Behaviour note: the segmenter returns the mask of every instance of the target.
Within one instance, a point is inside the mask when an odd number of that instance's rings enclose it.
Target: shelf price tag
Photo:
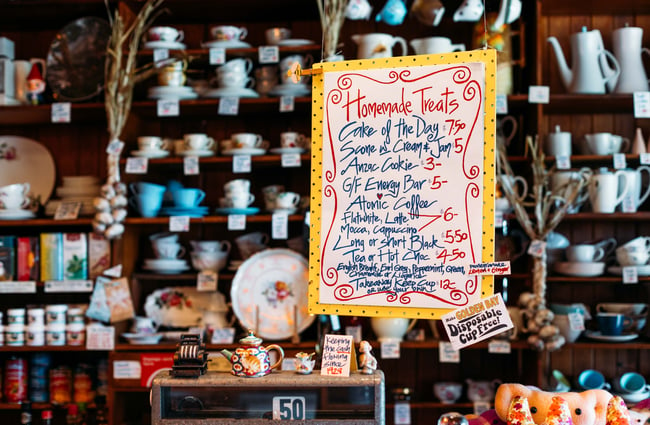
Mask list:
[[[411,418],[410,403],[407,401],[397,401],[394,405],[394,425],[411,425]]]
[[[628,193],[627,192],[622,201],[622,212],[631,213],[632,213],[636,212],[637,208],[637,207],[634,194]]]
[[[54,220],[73,220],[78,218],[79,214],[82,204],[81,202],[60,202],[57,207],[54,216]]]
[[[233,155],[233,173],[250,173],[252,168],[252,161],[250,155]]]
[[[234,116],[238,115],[239,101],[239,97],[221,97],[219,101],[218,112],[219,115]]]
[[[288,214],[285,212],[277,212],[272,214],[272,239],[281,239],[286,240],[288,237]]]
[[[624,153],[617,153],[613,154],[613,164],[615,169],[622,169],[626,168],[626,158]]]
[[[167,49],[154,49],[153,52],[153,59],[154,63],[159,62],[165,60],[169,58],[169,50]]]
[[[235,328],[231,327],[226,327],[228,328],[223,328],[213,329],[212,333],[211,344],[232,344],[234,340],[235,334]]]
[[[274,396],[272,402],[273,420],[305,420],[305,397],[297,396]]]
[[[534,257],[541,258],[543,254],[546,249],[546,242],[545,242],[541,240],[532,240],[528,248],[527,253],[528,254]]]
[[[122,277],[122,272],[123,268],[122,264],[118,264],[118,265],[112,267],[105,270],[104,269],[103,275],[115,278],[119,278]]]
[[[381,341],[380,346],[380,354],[382,359],[400,359],[400,340],[395,338],[386,338]]]
[[[111,141],[108,145],[106,151],[107,154],[119,156],[123,150],[125,143],[122,141],[116,139],[116,140]]]
[[[281,96],[279,102],[279,111],[282,112],[293,112],[295,108],[295,97],[293,96]]]
[[[584,317],[582,313],[578,312],[572,312],[568,314],[569,325],[571,330],[577,331],[581,331],[585,330],[584,321]]]
[[[186,156],[188,157],[184,157],[183,164],[184,171],[184,175],[198,175],[199,173],[199,161],[198,157],[194,156]]]
[[[229,215],[228,216],[228,224],[227,226],[228,230],[245,230],[246,228],[246,216],[242,214],[231,214]]]
[[[646,165],[650,164],[650,152],[645,152],[647,153],[641,153],[640,156],[640,164],[645,165]]]
[[[71,103],[67,102],[59,102],[51,104],[51,123],[71,123]]]
[[[561,155],[556,157],[556,166],[558,170],[567,170],[571,168],[571,161],[569,156],[565,155]]]
[[[258,51],[258,59],[260,64],[275,63],[279,62],[279,46],[259,46]]]
[[[490,410],[491,406],[489,402],[479,401],[473,403],[473,410],[475,415],[480,416],[480,415],[488,410]]]
[[[504,215],[502,211],[496,211],[495,214],[495,219],[494,224],[495,228],[501,228],[503,227]]]
[[[626,266],[622,268],[622,272],[623,282],[625,284],[634,284],[638,283],[638,271],[637,267],[633,266]]]
[[[85,293],[93,291],[93,280],[64,280],[62,281],[45,281],[44,286],[44,293]]]
[[[530,86],[529,88],[528,99],[529,103],[548,104],[550,99],[550,91],[549,86]]]
[[[300,167],[301,165],[301,158],[299,153],[285,153],[281,155],[281,164],[283,168],[291,168]]]
[[[115,360],[117,361],[113,361],[113,379],[140,379],[141,375],[141,366],[139,361],[119,361]]]
[[[225,53],[225,49],[223,48],[210,48],[209,51],[209,64],[214,65],[220,65],[225,63],[226,56]]]
[[[13,293],[36,293],[36,281],[0,281],[0,293],[6,294]]]
[[[439,361],[442,363],[460,363],[460,351],[453,348],[451,342],[445,341],[439,341]]]
[[[169,216],[169,232],[185,232],[189,231],[190,223],[190,216]]]
[[[88,325],[86,329],[86,350],[114,350],[115,330],[114,326],[106,326],[99,324]]]
[[[360,325],[355,325],[353,326],[346,326],[345,329],[345,334],[348,335],[352,336],[355,343],[359,343],[362,339],[362,326]]]
[[[504,115],[508,113],[508,110],[507,95],[503,94],[497,94],[496,97],[496,113],[499,114],[504,114]]]
[[[498,354],[511,354],[511,345],[509,341],[501,340],[493,340],[488,343],[488,352]]]
[[[142,157],[128,157],[126,160],[125,172],[129,174],[146,174],[148,170],[148,158]]]
[[[218,272],[211,270],[202,270],[197,275],[197,290],[207,292],[213,292],[217,290],[218,278]]]
[[[179,116],[180,112],[179,99],[159,99],[157,102],[157,117],[164,117]]]
[[[650,118],[650,91],[644,91],[642,92],[634,92],[633,96],[634,110],[634,118]]]

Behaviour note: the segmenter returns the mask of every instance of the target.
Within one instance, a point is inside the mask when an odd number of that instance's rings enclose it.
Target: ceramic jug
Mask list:
[[[617,77],[620,72],[620,68],[616,59],[613,55],[602,47],[602,38],[599,30],[588,31],[584,26],[581,31],[570,36],[572,64],[570,69],[568,65],[563,52],[556,37],[551,37],[547,39],[551,46],[556,58],[563,84],[569,93],[602,94],[606,92],[606,82]],[[605,78],[602,71],[595,71],[601,69],[600,62],[602,56],[607,56],[614,66],[614,73]]]
[[[413,328],[417,321],[417,319],[411,320],[404,318],[374,317],[371,320],[371,326],[380,341],[386,339],[396,339],[400,340]]]
[[[407,51],[406,41],[402,37],[381,33],[371,33],[367,34],[360,34],[352,35],[352,39],[358,46],[357,58],[361,59],[372,58],[380,58],[393,56],[392,51],[394,45],[399,44],[401,48],[401,56],[405,55]]]
[[[601,168],[591,178],[588,189],[590,202],[594,212],[601,213],[613,213],[617,205],[621,203],[628,192],[629,185],[629,181],[626,174],[621,169],[613,173],[606,168]]]
[[[401,25],[407,13],[407,9],[405,4],[403,0],[388,0],[382,9],[376,16],[376,21],[378,22],[382,21],[389,25]]]
[[[435,26],[439,25],[445,12],[445,8],[440,0],[415,0],[411,7],[411,13],[422,23],[426,25]]]
[[[639,27],[623,27],[613,31],[612,36],[614,54],[620,66],[620,75],[616,78],[611,79],[607,84],[610,91],[617,93],[632,93],[638,91],[649,91],[649,84],[642,60],[642,52],[650,53],[647,48],[642,48],[643,29]]]
[[[221,350],[221,354],[232,363],[232,374],[236,376],[249,377],[260,377],[270,374],[272,369],[279,367],[283,361],[284,355],[282,348],[278,345],[273,344],[266,347],[261,346],[262,339],[255,336],[253,332],[249,330],[249,335],[239,340],[241,346],[237,348],[233,353],[228,350]],[[270,350],[276,350],[279,355],[278,360],[272,365],[269,354]]]
[[[412,39],[409,43],[414,50],[416,54],[432,54],[447,53],[457,51],[465,51],[466,47],[463,43],[453,44],[450,38],[444,37],[428,37],[424,38]]]
[[[645,191],[642,191],[642,171],[647,173],[645,181],[647,181],[650,176],[650,167],[644,165],[638,167],[635,169],[625,169],[621,170],[628,182],[628,190],[627,194],[630,203],[626,204],[627,199],[623,201],[624,210],[627,212],[636,212],[641,204],[643,204],[650,194],[650,185],[646,186]],[[623,184],[622,181],[619,181],[619,195]]]

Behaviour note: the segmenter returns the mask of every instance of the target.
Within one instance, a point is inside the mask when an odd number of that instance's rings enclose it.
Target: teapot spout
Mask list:
[[[232,362],[232,357],[233,353],[226,349],[222,349],[220,352],[225,358],[231,362]]]
[[[565,58],[564,54],[558,41],[556,37],[551,36],[546,39],[551,44],[559,69],[561,77],[563,84],[567,90],[570,88],[573,77],[573,72],[569,67]]]

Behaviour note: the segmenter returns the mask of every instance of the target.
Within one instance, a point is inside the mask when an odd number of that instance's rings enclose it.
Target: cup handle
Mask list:
[[[457,44],[453,44],[451,45],[452,49],[452,51],[466,51],[466,47],[464,43],[461,43]]]
[[[178,255],[177,253],[177,258],[180,258],[184,256],[186,252],[185,248],[182,246],[181,246]]]
[[[292,203],[294,207],[297,207],[300,201],[300,195],[296,194],[294,194],[294,198]]]
[[[623,191],[622,191],[620,196],[617,197],[614,205],[617,206],[621,203],[627,194],[629,189],[630,183],[626,174],[622,170],[618,170],[615,174],[616,178],[619,179],[622,175],[624,182],[624,186]]]
[[[616,247],[617,243],[615,239],[613,238],[609,238],[597,244],[597,246],[602,248],[604,251],[604,256],[608,256],[609,255],[613,252]]]
[[[252,59],[248,58],[245,58],[245,73],[248,74],[252,71],[253,66],[253,62]]]
[[[401,56],[403,56],[407,54],[407,47],[406,40],[403,38],[399,36],[395,36],[393,42],[394,40],[393,45],[395,44],[399,44],[401,47],[402,51]]]
[[[132,197],[128,199],[128,204],[132,207],[137,210],[138,209],[136,200],[134,200],[136,199]]]
[[[259,134],[257,135],[256,136],[256,141],[254,146],[256,147],[260,147],[263,141],[263,137]]]
[[[266,347],[267,352],[272,351],[270,350],[275,350],[279,353],[279,357],[277,362],[270,366],[270,369],[274,369],[280,366],[281,365],[284,358],[284,351],[279,345],[273,344],[270,345]]]
[[[255,79],[252,77],[248,77],[246,82],[245,87],[251,89],[254,87],[255,83]]]
[[[206,149],[211,149],[215,146],[215,142],[213,138],[208,136],[207,141]]]
[[[179,30],[179,33],[176,40],[174,41],[178,42],[182,42],[184,39],[184,32],[183,30]]]
[[[510,146],[509,145],[515,136],[517,132],[518,128],[518,124],[515,118],[511,116],[505,116],[501,121],[501,129],[505,123],[509,123],[512,125],[512,129],[508,135],[504,135],[505,141],[506,146]]]
[[[250,193],[249,194],[248,205],[250,205],[254,202],[255,198],[254,194]]]
[[[515,176],[514,181],[515,186],[518,181],[521,185],[522,189],[521,194],[517,194],[517,195],[519,199],[523,199],[527,196],[528,192],[528,186],[527,182],[523,177],[519,176]]]
[[[650,183],[646,188],[645,192],[641,195],[640,199],[639,199],[637,207],[644,203],[650,194]],[[650,177],[650,167],[643,165],[638,167],[637,168],[637,173],[638,171],[640,178],[643,171],[647,172],[649,179]],[[644,179],[640,179],[641,182]]]
[[[269,240],[270,240],[269,235],[264,233],[263,235],[262,233],[261,241],[260,241],[262,245],[264,245],[268,244]]]
[[[624,153],[629,151],[631,143],[630,139],[623,137],[622,140],[621,152],[623,152]]]
[[[221,251],[229,253],[231,249],[231,244],[229,241],[225,240],[221,242]]]
[[[129,183],[129,189],[133,195],[137,195],[137,191],[136,188],[135,183]]]
[[[605,252],[603,248],[601,247],[597,247],[593,260],[595,262],[597,262],[601,260],[605,257]]]
[[[241,32],[239,38],[239,40],[241,40],[245,39],[248,33],[246,28],[244,27],[240,27]]]
[[[197,198],[196,205],[199,205],[204,199],[206,195],[206,193],[205,192],[201,190]]]

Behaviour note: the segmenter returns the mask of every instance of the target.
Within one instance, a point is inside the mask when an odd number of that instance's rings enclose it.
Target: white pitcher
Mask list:
[[[648,78],[643,65],[642,56],[643,52],[650,54],[650,50],[646,48],[642,48],[643,29],[639,27],[624,27],[613,30],[612,37],[614,54],[620,65],[620,75],[616,78],[608,81],[607,85],[610,91],[617,93],[632,93],[638,91],[649,91],[649,85]]]
[[[650,177],[650,167],[643,165],[645,166],[640,166],[635,169],[625,169],[621,170],[628,182],[628,189],[627,196],[631,198],[630,209],[626,212],[636,212],[639,206],[647,199],[650,194],[650,184],[646,187],[644,192],[642,194],[642,172],[646,172],[648,177]],[[622,182],[619,180],[619,194],[621,188]]]
[[[414,50],[416,54],[433,54],[448,53],[456,51],[466,51],[466,48],[464,43],[453,44],[451,39],[444,37],[428,37],[424,38],[412,39],[409,43]]]
[[[613,173],[605,168],[602,168],[593,175],[590,181],[588,190],[590,202],[592,206],[593,211],[599,213],[613,213],[617,205],[621,203],[628,192],[629,186],[629,181],[626,174],[621,169]]]
[[[407,55],[407,47],[405,39],[401,37],[388,34],[378,33],[371,33],[367,34],[360,34],[352,35],[352,39],[358,46],[357,59],[393,57],[392,49],[395,44],[399,44],[401,48],[401,56]]]

